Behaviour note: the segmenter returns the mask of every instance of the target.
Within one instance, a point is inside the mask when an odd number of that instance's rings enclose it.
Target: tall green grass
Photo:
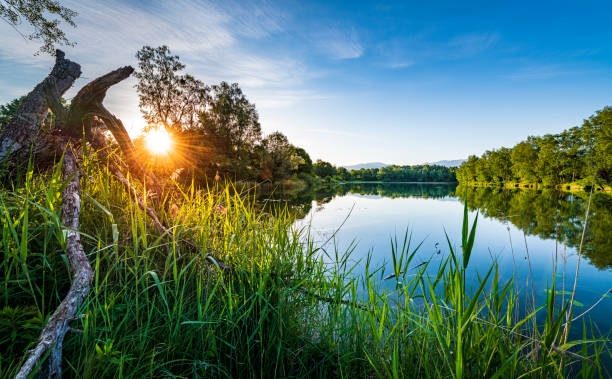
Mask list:
[[[469,287],[466,277],[477,229],[476,219],[470,224],[465,210],[460,250],[449,240],[442,263],[417,264],[414,260],[419,248],[408,233],[390,242],[391,267],[373,267],[369,258],[363,262],[364,272],[351,258],[351,252],[316,245],[305,230],[292,230],[293,217],[289,209],[265,211],[230,185],[214,184],[203,190],[177,188],[163,200],[162,218],[170,224],[170,233],[159,233],[123,188],[93,162],[85,161],[84,198],[82,214],[83,240],[95,274],[92,289],[64,345],[64,374],[68,377],[90,378],[197,377],[304,377],[461,378],[484,377],[604,377],[610,375],[600,363],[600,356],[609,353],[610,340],[603,336],[584,335],[580,341],[565,340],[563,325],[567,303],[558,304],[553,277],[547,302],[525,314],[518,313],[520,295],[513,280],[501,283],[496,262],[480,275],[477,286]],[[22,187],[0,191],[0,217],[2,221],[2,256],[0,260],[0,377],[14,376],[28,347],[36,342],[39,331],[70,285],[69,271],[63,252],[63,232],[59,220],[59,203],[62,184],[58,170],[48,177],[33,175],[31,169]],[[232,267],[224,271],[209,260],[210,253]]]

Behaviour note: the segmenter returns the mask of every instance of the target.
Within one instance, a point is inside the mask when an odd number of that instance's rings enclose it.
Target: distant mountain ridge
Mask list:
[[[353,165],[343,166],[345,168],[349,171],[353,170],[381,168],[383,167],[390,166],[390,164],[386,164],[381,162],[368,162],[366,163],[361,163]],[[420,165],[435,165],[447,167],[459,167],[462,163],[466,161],[466,159],[457,159],[455,160],[439,160],[441,161],[423,163]]]
[[[435,165],[447,167],[458,167],[467,160],[465,159],[458,159],[454,160],[443,160],[435,162],[425,163],[423,164],[434,165]]]

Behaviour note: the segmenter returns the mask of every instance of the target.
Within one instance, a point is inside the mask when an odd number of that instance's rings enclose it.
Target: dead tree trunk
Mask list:
[[[127,78],[135,70],[131,67],[127,66],[118,69],[96,79],[84,86],[73,99],[68,114],[62,116],[63,120],[63,130],[70,135],[77,137],[85,135],[88,142],[98,148],[102,148],[108,145],[103,135],[96,135],[96,127],[102,125],[111,132],[121,150],[130,172],[143,181],[152,194],[152,198],[156,199],[161,194],[162,188],[158,180],[153,173],[145,168],[139,161],[133,144],[122,122],[103,106],[102,102],[109,87]],[[55,103],[59,114],[63,109],[60,104]]]
[[[59,139],[63,136],[75,138],[85,138],[90,143],[95,136],[95,128],[101,125],[111,132],[120,148],[132,176],[142,180],[156,199],[163,189],[155,175],[144,167],[136,157],[134,146],[122,122],[102,105],[107,89],[130,76],[135,69],[129,66],[120,68],[94,80],[82,88],[73,99],[67,112],[61,103],[61,97],[70,88],[81,73],[80,65],[65,58],[64,53],[58,50],[56,54],[56,62],[50,74],[27,95],[15,115],[0,135],[0,163],[7,165],[10,170],[20,165],[24,165],[32,154],[38,166],[44,166],[52,162],[63,153]],[[55,126],[42,127],[50,108],[55,116]],[[109,142],[104,139],[103,144],[108,146]]]
[[[139,205],[149,216],[161,233],[169,233],[169,229],[159,219],[149,202],[145,201],[126,176],[127,171],[143,182],[153,200],[160,197],[162,188],[157,179],[138,159],[132,142],[121,121],[107,110],[102,103],[109,87],[127,78],[135,70],[128,66],[120,68],[94,80],[82,88],[73,99],[67,111],[61,103],[61,97],[81,74],[80,65],[65,59],[63,52],[57,50],[55,64],[50,74],[27,95],[16,114],[0,134],[0,164],[12,168],[24,165],[31,156],[38,167],[46,167],[63,155],[62,175],[67,184],[62,196],[62,224],[67,232],[66,251],[73,276],[73,283],[66,297],[57,308],[42,331],[37,345],[27,353],[26,359],[16,378],[27,378],[45,354],[51,350],[46,362],[48,377],[61,377],[62,348],[65,335],[69,329],[69,323],[76,318],[78,309],[88,294],[93,273],[79,239],[80,191],[78,161],[83,137],[96,151],[99,159],[107,164],[115,176],[135,198]],[[123,159],[111,153],[111,145],[104,134],[105,129],[111,132],[121,151]],[[55,125],[43,127],[50,108],[55,116]],[[207,257],[221,269],[229,268],[209,253]],[[198,248],[192,241],[184,241],[192,246]]]
[[[27,358],[15,379],[26,379],[44,354],[51,348],[51,353],[47,362],[47,374],[49,378],[61,378],[62,374],[61,366],[63,342],[66,334],[70,327],[69,323],[76,318],[78,307],[82,304],[88,293],[90,284],[93,277],[93,272],[80,240],[79,224],[80,212],[80,178],[77,160],[71,145],[66,142],[62,171],[62,176],[68,183],[62,194],[62,224],[67,229],[66,242],[66,251],[73,277],[73,282],[67,295],[57,308],[42,331],[38,342],[34,349],[30,350]]]
[[[36,153],[53,151],[57,148],[47,144],[49,131],[41,128],[50,108],[48,101],[50,97],[56,97],[58,104],[62,95],[72,86],[74,82],[81,74],[80,65],[65,58],[64,53],[58,50],[56,54],[56,61],[51,73],[27,95],[16,114],[0,134],[0,162],[5,162],[11,166],[21,164],[29,158],[31,152]]]
[[[67,111],[61,103],[61,97],[81,74],[80,66],[66,59],[63,52],[57,50],[55,64],[50,74],[27,95],[15,115],[0,135],[0,162],[11,169],[24,165],[31,156],[36,166],[45,167],[63,155],[62,173],[67,185],[62,195],[62,222],[66,232],[66,251],[73,277],[73,283],[67,295],[55,311],[42,331],[37,345],[28,352],[26,359],[16,378],[27,378],[44,355],[51,350],[46,362],[48,377],[61,377],[62,348],[65,335],[69,329],[69,323],[75,319],[79,307],[87,296],[93,273],[80,241],[79,221],[80,213],[80,173],[78,168],[79,148],[83,137],[100,152],[99,157],[106,159],[116,159],[106,152],[110,145],[100,128],[104,128],[112,133],[124,156],[123,160],[108,162],[117,169],[115,173],[124,184],[133,190],[132,184],[125,179],[125,173],[120,172],[120,167],[126,168],[135,177],[143,180],[153,193],[160,194],[161,188],[156,178],[136,158],[132,142],[121,121],[113,115],[101,104],[109,87],[127,78],[134,70],[130,67],[120,68],[89,83],[78,92]],[[53,126],[43,127],[50,108],[56,120]],[[161,225],[152,209],[147,209],[147,213],[151,213],[155,223]]]

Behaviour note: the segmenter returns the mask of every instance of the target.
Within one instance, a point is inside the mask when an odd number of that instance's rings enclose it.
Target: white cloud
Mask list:
[[[182,62],[187,66],[185,71],[210,84],[223,80],[240,83],[247,95],[252,92],[272,94],[273,98],[260,100],[260,103],[272,106],[287,106],[304,98],[294,93],[312,75],[297,56],[290,56],[282,46],[267,45],[270,36],[283,33],[290,16],[285,10],[266,0],[246,3],[239,1],[216,0],[132,1],[110,0],[102,2],[91,0],[64,0],[63,5],[78,12],[75,29],[65,26],[68,39],[77,42],[77,47],[63,47],[68,58],[82,65],[83,75],[66,95],[69,99],[86,83],[99,76],[125,65],[136,66],[135,54],[144,45],[154,46],[168,45],[172,53],[179,55]],[[0,22],[0,31],[3,35],[3,42],[0,46],[0,68],[3,72],[2,79],[3,97],[26,93],[48,73],[53,63],[53,58],[45,55],[33,56],[39,45],[36,41],[26,41],[5,23]],[[109,109],[117,114],[127,124],[141,124],[134,78],[130,78],[112,88],[105,101]],[[10,72],[22,72],[25,66],[28,73],[35,72],[35,81],[30,83]],[[356,52],[347,47],[338,45],[339,57],[355,56]]]
[[[271,88],[266,89],[257,89],[249,93],[255,96],[257,108],[262,110],[269,109],[287,108],[297,103],[330,99],[332,97],[308,90],[286,89],[281,88],[277,89]]]
[[[360,58],[364,53],[364,48],[361,43],[356,29],[351,27],[337,27],[333,28],[324,29],[314,35],[314,43],[320,48],[318,49],[331,58],[340,60],[347,59],[353,59]]]
[[[433,61],[440,61],[468,59],[483,53],[491,49],[499,42],[500,38],[498,34],[490,32],[461,34],[450,39],[442,40],[436,40],[431,32],[424,31],[404,40],[394,39],[386,41],[379,44],[376,49],[381,58],[383,66],[394,69],[409,67],[418,64],[429,63]]]
[[[227,13],[232,15],[230,28],[238,35],[253,39],[260,39],[268,36],[272,34],[283,32],[286,24],[290,21],[291,16],[275,4],[265,0],[259,1],[231,1],[226,0],[218,2],[219,7],[225,10]]]

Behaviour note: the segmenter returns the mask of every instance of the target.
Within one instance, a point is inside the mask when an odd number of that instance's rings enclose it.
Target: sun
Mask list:
[[[152,153],[156,155],[164,155],[168,154],[172,147],[172,140],[171,136],[164,127],[161,127],[150,130],[145,136],[145,140],[148,150]]]

